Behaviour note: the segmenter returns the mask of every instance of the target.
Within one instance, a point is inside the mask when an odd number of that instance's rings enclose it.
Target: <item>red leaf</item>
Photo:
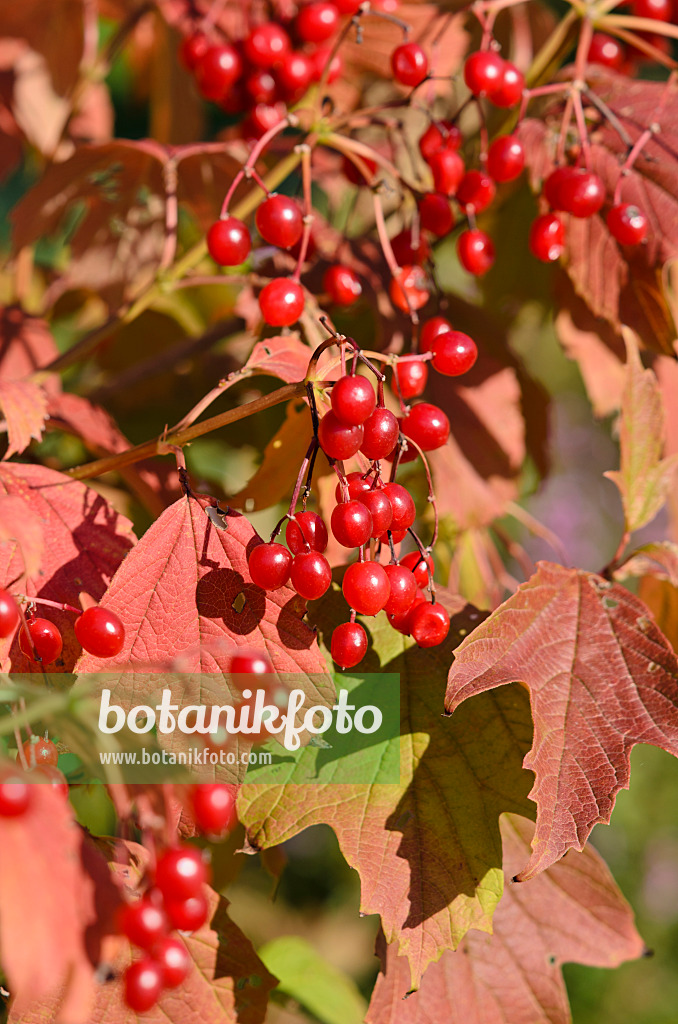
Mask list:
[[[28,41],[30,47],[45,56],[56,90],[63,94],[78,80],[83,49],[83,6],[81,0],[26,0],[18,4],[2,4],[0,8],[0,36],[22,38]]]
[[[620,585],[609,583],[595,574],[541,562],[535,575],[465,639],[457,650],[449,676],[445,705],[451,713],[467,698],[509,682],[521,681],[530,691],[535,741],[523,764],[537,776],[530,795],[539,808],[532,855],[518,877],[527,880],[559,859],[570,848],[581,849],[596,822],[608,822],[618,791],[629,786],[629,754],[635,743],[650,743],[678,755],[678,663],[664,636],[653,622],[645,605]]]
[[[372,1024],[507,1024],[570,1024],[569,1004],[560,968],[566,961],[611,968],[642,955],[643,944],[634,927],[632,913],[602,859],[590,846],[582,853],[569,852],[562,861],[529,883],[508,886],[494,916],[492,936],[470,931],[457,951],[445,953],[439,963],[429,967],[419,990],[405,999],[410,984],[406,959],[397,957],[394,945],[382,950],[383,973],[378,977],[366,1021]],[[501,820],[505,873],[510,879],[529,851],[534,825],[525,819],[508,813]]]
[[[47,365],[59,354],[53,338],[45,321],[27,314],[18,306],[8,306],[0,308],[0,375],[4,381],[20,379]],[[55,375],[48,377],[45,385],[47,391],[58,390],[58,377]]]
[[[24,562],[21,577],[25,586],[26,578],[36,578],[41,570],[44,548],[44,539],[41,519],[34,510],[28,507],[23,499],[14,495],[0,496],[0,543],[7,542],[16,549],[16,555]]]
[[[43,388],[32,381],[23,381],[0,381],[0,406],[7,422],[8,446],[2,459],[8,459],[14,454],[21,454],[28,446],[32,439],[41,440],[47,413],[47,399]]]

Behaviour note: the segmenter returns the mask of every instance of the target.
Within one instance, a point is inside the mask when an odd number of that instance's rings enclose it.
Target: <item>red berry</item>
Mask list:
[[[427,193],[420,201],[418,205],[421,227],[439,237],[443,237],[451,231],[455,223],[454,213],[446,196],[438,193]]]
[[[236,49],[229,44],[220,44],[210,46],[198,61],[195,70],[198,87],[205,98],[214,102],[219,102],[225,99],[230,89],[241,76],[243,68],[242,61]]]
[[[478,51],[470,55],[467,59],[464,66],[464,79],[467,86],[474,95],[483,96],[501,85],[505,62],[498,54],[492,51]]]
[[[14,597],[6,590],[0,589],[0,638],[5,638],[12,634],[18,623],[20,618],[18,608]]]
[[[425,602],[417,607],[412,613],[409,624],[411,634],[419,646],[424,648],[436,646],[443,642],[449,631],[450,622],[448,614],[441,604]]]
[[[351,426],[361,425],[374,412],[376,405],[376,397],[371,382],[364,377],[356,375],[351,377],[347,375],[339,379],[332,388],[332,409],[336,417],[344,424]]]
[[[172,936],[165,936],[157,942],[151,951],[153,961],[161,967],[163,987],[167,989],[173,989],[181,985],[188,975],[190,969],[191,959],[185,945],[179,938]]]
[[[397,419],[391,411],[384,408],[377,408],[364,423],[364,436],[360,446],[361,451],[369,460],[376,460],[384,458],[392,451],[399,434],[399,427]]]
[[[428,368],[426,363],[418,360],[403,360],[395,364],[394,375],[398,391],[404,400],[414,397],[419,397],[424,391],[428,376]]]
[[[379,537],[390,528],[393,517],[393,509],[390,500],[383,490],[374,488],[360,494],[357,500],[369,510],[372,520],[371,536],[375,538]]]
[[[318,43],[326,41],[336,32],[339,22],[339,12],[334,3],[314,0],[314,2],[308,3],[300,9],[295,22],[295,28],[298,35],[304,42]]]
[[[245,140],[257,140],[267,131],[279,124],[286,115],[287,107],[280,101],[274,104],[258,104],[251,110],[249,115],[242,125],[242,135]]]
[[[407,554],[400,559],[400,564],[411,570],[419,587],[424,588],[428,587],[429,583],[429,576],[427,566],[427,562],[433,575],[434,569],[434,562],[430,555],[425,559],[418,550]]]
[[[521,101],[525,85],[524,75],[510,61],[505,61],[504,66],[497,85],[491,87],[488,93],[488,98],[493,105],[502,108],[514,107]]]
[[[467,172],[459,184],[456,195],[457,200],[462,209],[472,208],[473,212],[477,214],[486,209],[492,202],[496,194],[496,188],[493,178],[481,171],[473,170]]]
[[[22,652],[26,657],[46,665],[55,661],[62,652],[63,643],[61,634],[57,626],[47,619],[35,618],[27,622],[27,627],[35,650],[34,654],[24,628],[19,635],[19,645]]]
[[[240,647],[230,660],[229,669],[230,674],[252,674],[256,675],[263,674],[271,674],[274,670],[271,662],[267,655],[263,652],[252,648],[244,647]]]
[[[179,55],[181,61],[185,68],[191,71],[195,69],[197,65],[206,52],[210,45],[206,36],[201,32],[197,32],[184,38],[180,46]]]
[[[616,71],[622,71],[626,61],[626,53],[625,48],[621,42],[615,38],[602,32],[595,32],[592,37],[588,55],[589,63],[603,66]]]
[[[154,902],[148,896],[144,896],[135,903],[124,905],[120,910],[117,917],[118,930],[134,945],[148,951],[168,930],[168,923],[166,915],[159,902]]]
[[[359,277],[351,268],[337,264],[327,268],[323,278],[323,288],[328,294],[331,301],[337,305],[344,306],[352,305],[362,293],[362,288]]]
[[[346,477],[348,488],[349,499],[360,498],[361,494],[371,489],[371,483],[362,472],[350,472]],[[335,497],[337,502],[343,502],[342,486],[339,482],[335,489]]]
[[[276,100],[277,92],[277,86],[276,81],[271,71],[264,68],[258,68],[249,73],[244,82],[243,87],[249,101],[255,104],[271,104]]]
[[[432,155],[429,164],[433,177],[435,191],[448,196],[454,196],[465,173],[465,164],[460,154],[451,149],[443,149]]]
[[[417,310],[425,305],[429,297],[428,282],[425,272],[420,266],[407,265],[401,268],[401,273],[390,281],[389,292],[392,303],[403,312],[407,314],[410,310]]]
[[[462,266],[470,273],[476,276],[482,276],[490,269],[494,262],[495,256],[495,250],[492,241],[488,235],[479,229],[472,229],[462,232],[459,236],[457,242],[457,253]]]
[[[407,529],[397,531],[390,529],[386,533],[382,535],[380,539],[383,545],[389,545],[389,537],[390,537],[394,545],[398,544],[407,536]]]
[[[548,213],[538,216],[532,223],[529,236],[529,248],[535,257],[545,262],[551,262],[558,259],[564,251],[565,239],[565,226],[555,213]]]
[[[209,906],[205,894],[201,894],[182,900],[165,900],[165,908],[171,925],[179,931],[192,932],[198,929],[207,921],[209,913]]]
[[[522,173],[525,165],[525,154],[523,145],[515,135],[503,135],[497,137],[489,147],[487,165],[488,172],[496,182],[501,183],[512,181]]]
[[[389,564],[384,568],[389,580],[390,590],[390,596],[384,608],[387,614],[394,614],[400,611],[404,611],[410,608],[415,598],[417,590],[417,585],[414,575],[408,568],[398,564]]]
[[[86,652],[100,658],[107,658],[116,656],[123,648],[125,637],[124,627],[118,616],[111,610],[97,606],[86,609],[76,621],[74,627],[76,638]]]
[[[342,669],[351,668],[358,664],[363,658],[366,652],[368,644],[367,636],[364,629],[359,623],[353,622],[341,623],[334,629],[331,639],[331,654],[333,659]]]
[[[341,15],[355,15],[360,7],[363,0],[335,0],[335,5]]]
[[[344,460],[356,454],[363,442],[364,434],[364,427],[360,425],[349,426],[341,422],[336,416],[332,410],[326,412],[319,424],[318,437],[322,449],[329,458],[333,459]]]
[[[447,319],[441,316],[436,316],[425,322],[422,326],[419,345],[421,353],[425,353],[432,350],[434,341],[437,336],[452,330],[452,326]]]
[[[673,13],[672,0],[634,0],[632,7],[632,12],[635,16],[645,18],[667,22],[672,20]]]
[[[208,231],[206,241],[209,254],[216,263],[222,266],[236,266],[244,262],[251,249],[251,241],[249,232],[245,224],[235,217],[228,217],[213,223]]]
[[[398,46],[391,55],[391,66],[395,80],[408,87],[416,87],[424,81],[428,73],[428,59],[424,50],[416,42],[409,42]]]
[[[313,79],[316,83],[320,81],[328,63],[332,50],[328,45],[327,47],[320,47],[310,55],[313,66]],[[343,72],[344,68],[342,57],[339,53],[335,53],[332,58],[326,80],[328,84],[331,84],[339,78]]]
[[[446,148],[458,150],[462,144],[463,138],[462,133],[452,121],[437,121],[430,124],[419,140],[419,149],[424,160],[428,162],[433,155],[440,150]]]
[[[145,958],[130,965],[124,973],[124,1000],[127,1006],[136,1013],[142,1013],[151,1009],[157,1002],[162,992],[163,980],[162,966],[149,958]]]
[[[286,584],[289,579],[293,557],[290,551],[281,544],[271,542],[259,544],[253,548],[249,556],[248,563],[249,572],[254,584],[265,590],[277,590]]]
[[[415,244],[412,229],[405,229],[391,240],[391,247],[396,260],[399,265],[410,264],[422,264],[430,257],[430,245],[420,232]],[[445,203],[444,197],[441,197]]]
[[[413,614],[416,608],[420,605],[426,603],[426,597],[421,589],[417,589],[415,598],[409,608],[388,614],[388,619],[391,626],[400,632],[406,635],[411,634],[410,625]]]
[[[210,873],[201,853],[197,848],[189,846],[178,846],[166,850],[158,859],[155,876],[155,884],[166,900],[185,900],[202,893],[202,886],[209,881]]]
[[[59,755],[58,750],[54,743],[49,740],[34,736],[23,744],[23,752],[28,770],[47,764],[56,767],[58,763],[58,759]],[[22,765],[20,754],[18,752],[17,757],[17,764]]]
[[[312,511],[303,511],[296,514],[294,520],[288,520],[286,528],[286,541],[292,553],[296,555],[306,550],[306,544],[313,550],[323,552],[327,549],[328,539],[327,529],[323,520],[318,514]]]
[[[221,783],[205,783],[195,785],[191,792],[191,802],[196,825],[200,832],[209,836],[219,836],[232,829],[236,822],[235,797],[234,787]]]
[[[467,372],[475,363],[478,355],[477,346],[471,337],[462,332],[451,331],[440,335],[435,340],[433,346],[433,367],[443,375],[452,376],[458,376]]]
[[[276,76],[281,87],[289,100],[293,101],[302,96],[306,91],[313,80],[314,70],[313,61],[306,53],[295,51],[291,51],[284,54],[276,69]]]
[[[361,501],[353,499],[347,502],[342,502],[336,505],[332,512],[331,519],[331,527],[332,533],[338,543],[347,548],[354,548],[366,543],[372,534],[373,528],[372,516],[367,506]]]
[[[264,287],[259,295],[259,303],[263,318],[271,326],[289,326],[298,320],[304,309],[304,294],[300,285],[289,278],[276,278]]]
[[[647,218],[636,205],[628,203],[623,203],[612,207],[608,212],[606,220],[608,228],[613,236],[621,245],[635,245],[641,243],[647,235],[648,227]]]
[[[545,180],[543,186],[543,192],[546,199],[550,206],[554,209],[562,209],[561,202],[561,190],[564,183],[569,177],[574,169],[568,166],[561,166],[554,169]]]
[[[416,508],[412,497],[403,485],[395,483],[389,483],[384,486],[383,490],[390,500],[393,511],[393,518],[389,529],[394,534],[407,530],[413,523],[416,517]]]
[[[402,431],[405,436],[411,438],[424,452],[436,449],[444,445],[448,438],[450,430],[450,425],[447,416],[437,406],[427,403],[418,403],[412,407],[409,413],[402,421]]]
[[[10,767],[0,769],[0,818],[21,817],[29,807],[31,797],[30,787],[22,773],[13,773]]]
[[[289,248],[300,240],[303,230],[303,218],[298,204],[292,199],[284,195],[272,194],[257,208],[255,219],[257,229],[262,238],[266,241],[281,248]]]
[[[365,185],[366,181],[358,167],[348,157],[344,157],[342,164],[343,172],[345,176],[352,184],[360,186]],[[362,157],[362,162],[370,174],[370,182],[377,170],[377,163],[369,158]]]
[[[605,187],[599,176],[582,168],[571,168],[571,173],[564,178],[560,186],[559,194],[560,200],[560,208],[570,213],[577,218],[588,218],[597,213],[603,205],[605,200]]]
[[[272,67],[290,48],[290,40],[284,29],[277,22],[269,21],[256,26],[244,42],[244,52],[249,62],[257,67],[267,69]]]
[[[342,589],[345,598],[351,608],[360,613],[368,615],[375,615],[385,606],[390,594],[390,587],[387,574],[380,564],[372,562],[357,562],[348,567],[343,578]]]
[[[291,584],[300,596],[306,600],[315,600],[321,597],[328,590],[331,583],[332,575],[330,566],[324,555],[315,551],[301,553],[295,556],[292,564],[291,575]]]

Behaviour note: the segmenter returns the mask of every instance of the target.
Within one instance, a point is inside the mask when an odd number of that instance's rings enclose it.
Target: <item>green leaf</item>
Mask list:
[[[297,936],[284,936],[268,943],[257,953],[269,971],[280,980],[276,990],[294,999],[324,1024],[362,1024],[368,1006],[353,981],[321,957],[307,941]]]

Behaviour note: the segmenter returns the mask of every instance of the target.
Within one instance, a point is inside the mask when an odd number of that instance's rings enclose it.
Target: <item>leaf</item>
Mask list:
[[[7,425],[8,439],[8,447],[2,459],[7,459],[16,454],[21,454],[28,446],[32,439],[41,440],[47,413],[47,399],[43,388],[32,381],[0,381],[0,407],[4,414]]]
[[[638,577],[651,576],[668,581],[673,587],[678,587],[678,544],[670,541],[660,541],[647,543],[632,553],[614,573],[615,579],[624,580],[630,577]]]
[[[535,741],[523,764],[536,774],[530,797],[537,803],[537,825],[531,858],[518,877],[523,882],[557,861],[569,848],[582,849],[595,823],[609,821],[617,792],[629,786],[629,754],[635,743],[650,743],[678,755],[678,661],[645,605],[620,585],[610,583],[595,574],[541,562],[535,575],[466,638],[457,651],[450,671],[445,706],[451,714],[469,697],[510,682],[521,681],[530,692]]]
[[[626,381],[622,401],[620,434],[621,456],[621,470],[604,473],[617,485],[622,497],[627,532],[631,532],[644,526],[652,520],[665,502],[678,462],[678,454],[661,460],[665,437],[663,400],[657,380],[652,371],[643,369],[635,340],[628,331],[625,335],[627,350]]]
[[[24,579],[37,577],[41,569],[44,547],[44,540],[42,524],[37,514],[18,496],[6,495],[0,497],[0,542],[12,543],[16,548],[18,557],[23,560],[23,570],[21,575]]]
[[[0,372],[3,381],[15,380],[23,378],[51,362],[59,353],[51,333],[45,321],[27,314],[18,305],[0,307]],[[45,383],[46,390],[51,391],[58,389],[59,377],[50,374]]]
[[[44,467],[4,462],[0,467],[0,496],[9,495],[25,504],[29,514],[41,521],[44,540],[44,554],[40,576],[32,579],[25,589],[29,595],[78,606],[79,595],[84,589],[96,600],[100,599],[119,564],[135,542],[131,524],[125,517],[114,511],[102,496],[64,475]],[[74,614],[51,609],[48,616],[61,630],[64,642],[62,663],[50,666],[50,671],[70,671],[81,651],[73,632]],[[24,560],[15,542],[0,542],[0,586],[10,586],[25,570]],[[0,669],[26,673],[35,667],[19,650],[18,638],[0,640]]]
[[[238,798],[239,817],[255,850],[280,844],[311,825],[325,823],[334,829],[345,859],[360,874],[362,913],[380,913],[385,934],[409,960],[412,986],[417,986],[428,964],[438,959],[444,950],[456,947],[469,927],[490,930],[492,914],[503,888],[498,815],[506,809],[529,815],[528,778],[519,767],[531,733],[527,704],[519,687],[503,691],[491,699],[471,703],[452,721],[441,717],[441,698],[452,649],[479,614],[448,595],[448,605],[457,612],[448,641],[439,648],[421,650],[391,628],[384,615],[363,622],[373,642],[361,672],[399,673],[401,682],[401,737],[365,750],[361,775],[374,781],[359,785],[342,761],[337,762],[331,783],[296,787],[294,767],[281,785],[244,785]],[[342,598],[336,592],[311,607],[326,646],[333,626],[340,621]],[[380,783],[394,758],[400,761],[400,785]],[[321,758],[323,753],[309,749],[306,755]]]
[[[259,373],[277,377],[288,383],[294,383],[305,379],[307,367],[312,353],[308,345],[304,344],[296,333],[288,336],[271,338],[256,343],[246,363],[239,372],[239,376],[248,376]]]
[[[259,955],[268,969],[280,980],[276,991],[295,1000],[311,1015],[323,1024],[363,1024],[366,1008],[366,1003],[354,982],[324,959],[309,942],[299,936],[283,936],[268,943],[259,949]]]
[[[624,345],[613,329],[594,316],[582,300],[575,294],[571,286],[558,289],[558,297],[561,307],[556,315],[554,324],[557,336],[568,358],[577,362],[594,414],[599,417],[605,417],[618,410],[621,404],[625,378]]]
[[[20,4],[2,4],[0,8],[0,36],[26,39],[32,48],[45,57],[56,89],[63,95],[74,85],[78,78],[83,48],[83,6],[81,0],[25,0]]]
[[[581,853],[569,851],[562,861],[528,884],[508,886],[494,916],[492,936],[470,931],[457,951],[445,953],[439,964],[430,966],[419,991],[405,999],[408,989],[408,967],[392,946],[382,952],[383,963],[366,1020],[370,1024],[508,1024],[571,1024],[566,990],[560,968],[566,961],[611,968],[642,955],[644,946],[634,927],[632,913],[601,857],[590,847]],[[529,851],[534,825],[520,816],[508,814],[501,819],[505,874],[510,879]]]
[[[243,489],[228,500],[235,507],[251,511],[272,507],[292,492],[299,468],[305,456],[312,437],[312,424],[310,412],[306,403],[290,402],[287,408],[286,418],[281,427],[265,447],[261,464],[254,475]]]

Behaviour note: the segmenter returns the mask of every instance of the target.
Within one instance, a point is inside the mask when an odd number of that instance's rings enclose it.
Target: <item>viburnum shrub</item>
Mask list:
[[[395,1024],[568,1024],[562,962],[612,967],[647,952],[610,870],[586,841],[630,782],[630,749],[643,742],[678,755],[678,660],[676,654],[678,388],[673,266],[678,255],[678,18],[669,0],[548,4],[539,0],[479,0],[466,6],[397,0],[153,0],[143,3],[26,0],[0,5],[0,173],[7,224],[0,240],[0,988],[0,1020],[121,1024],[134,1018],[261,1023],[275,1018]],[[253,717],[260,701],[283,712],[294,692],[325,715],[377,688],[395,724],[391,739],[361,733],[359,750],[344,754],[342,730],[323,740],[307,721],[296,760]],[[129,782],[123,767],[174,752],[173,739],[151,718],[149,675],[177,681],[185,711],[237,706],[250,731],[195,731],[195,760],[152,781]],[[620,864],[656,941],[659,971],[637,964],[638,993],[670,983],[671,823],[643,859],[625,836]],[[360,915],[379,919],[376,965],[369,919],[349,930],[343,857],[361,879]],[[93,682],[101,675],[135,745],[133,752],[99,718]],[[586,993],[597,1019],[629,1019],[628,982],[611,998]],[[664,1019],[676,987],[637,1010],[643,1020]],[[288,843],[308,825],[330,825],[339,850],[317,837]],[[264,868],[277,876],[278,901],[268,914]],[[226,893],[258,942],[257,950],[229,914]],[[273,776],[250,776],[259,756],[272,759]],[[651,818],[634,804],[643,841]],[[399,677],[400,705],[387,693],[391,676]],[[320,923],[301,936],[311,906]],[[364,980],[380,969],[367,1005]]]

